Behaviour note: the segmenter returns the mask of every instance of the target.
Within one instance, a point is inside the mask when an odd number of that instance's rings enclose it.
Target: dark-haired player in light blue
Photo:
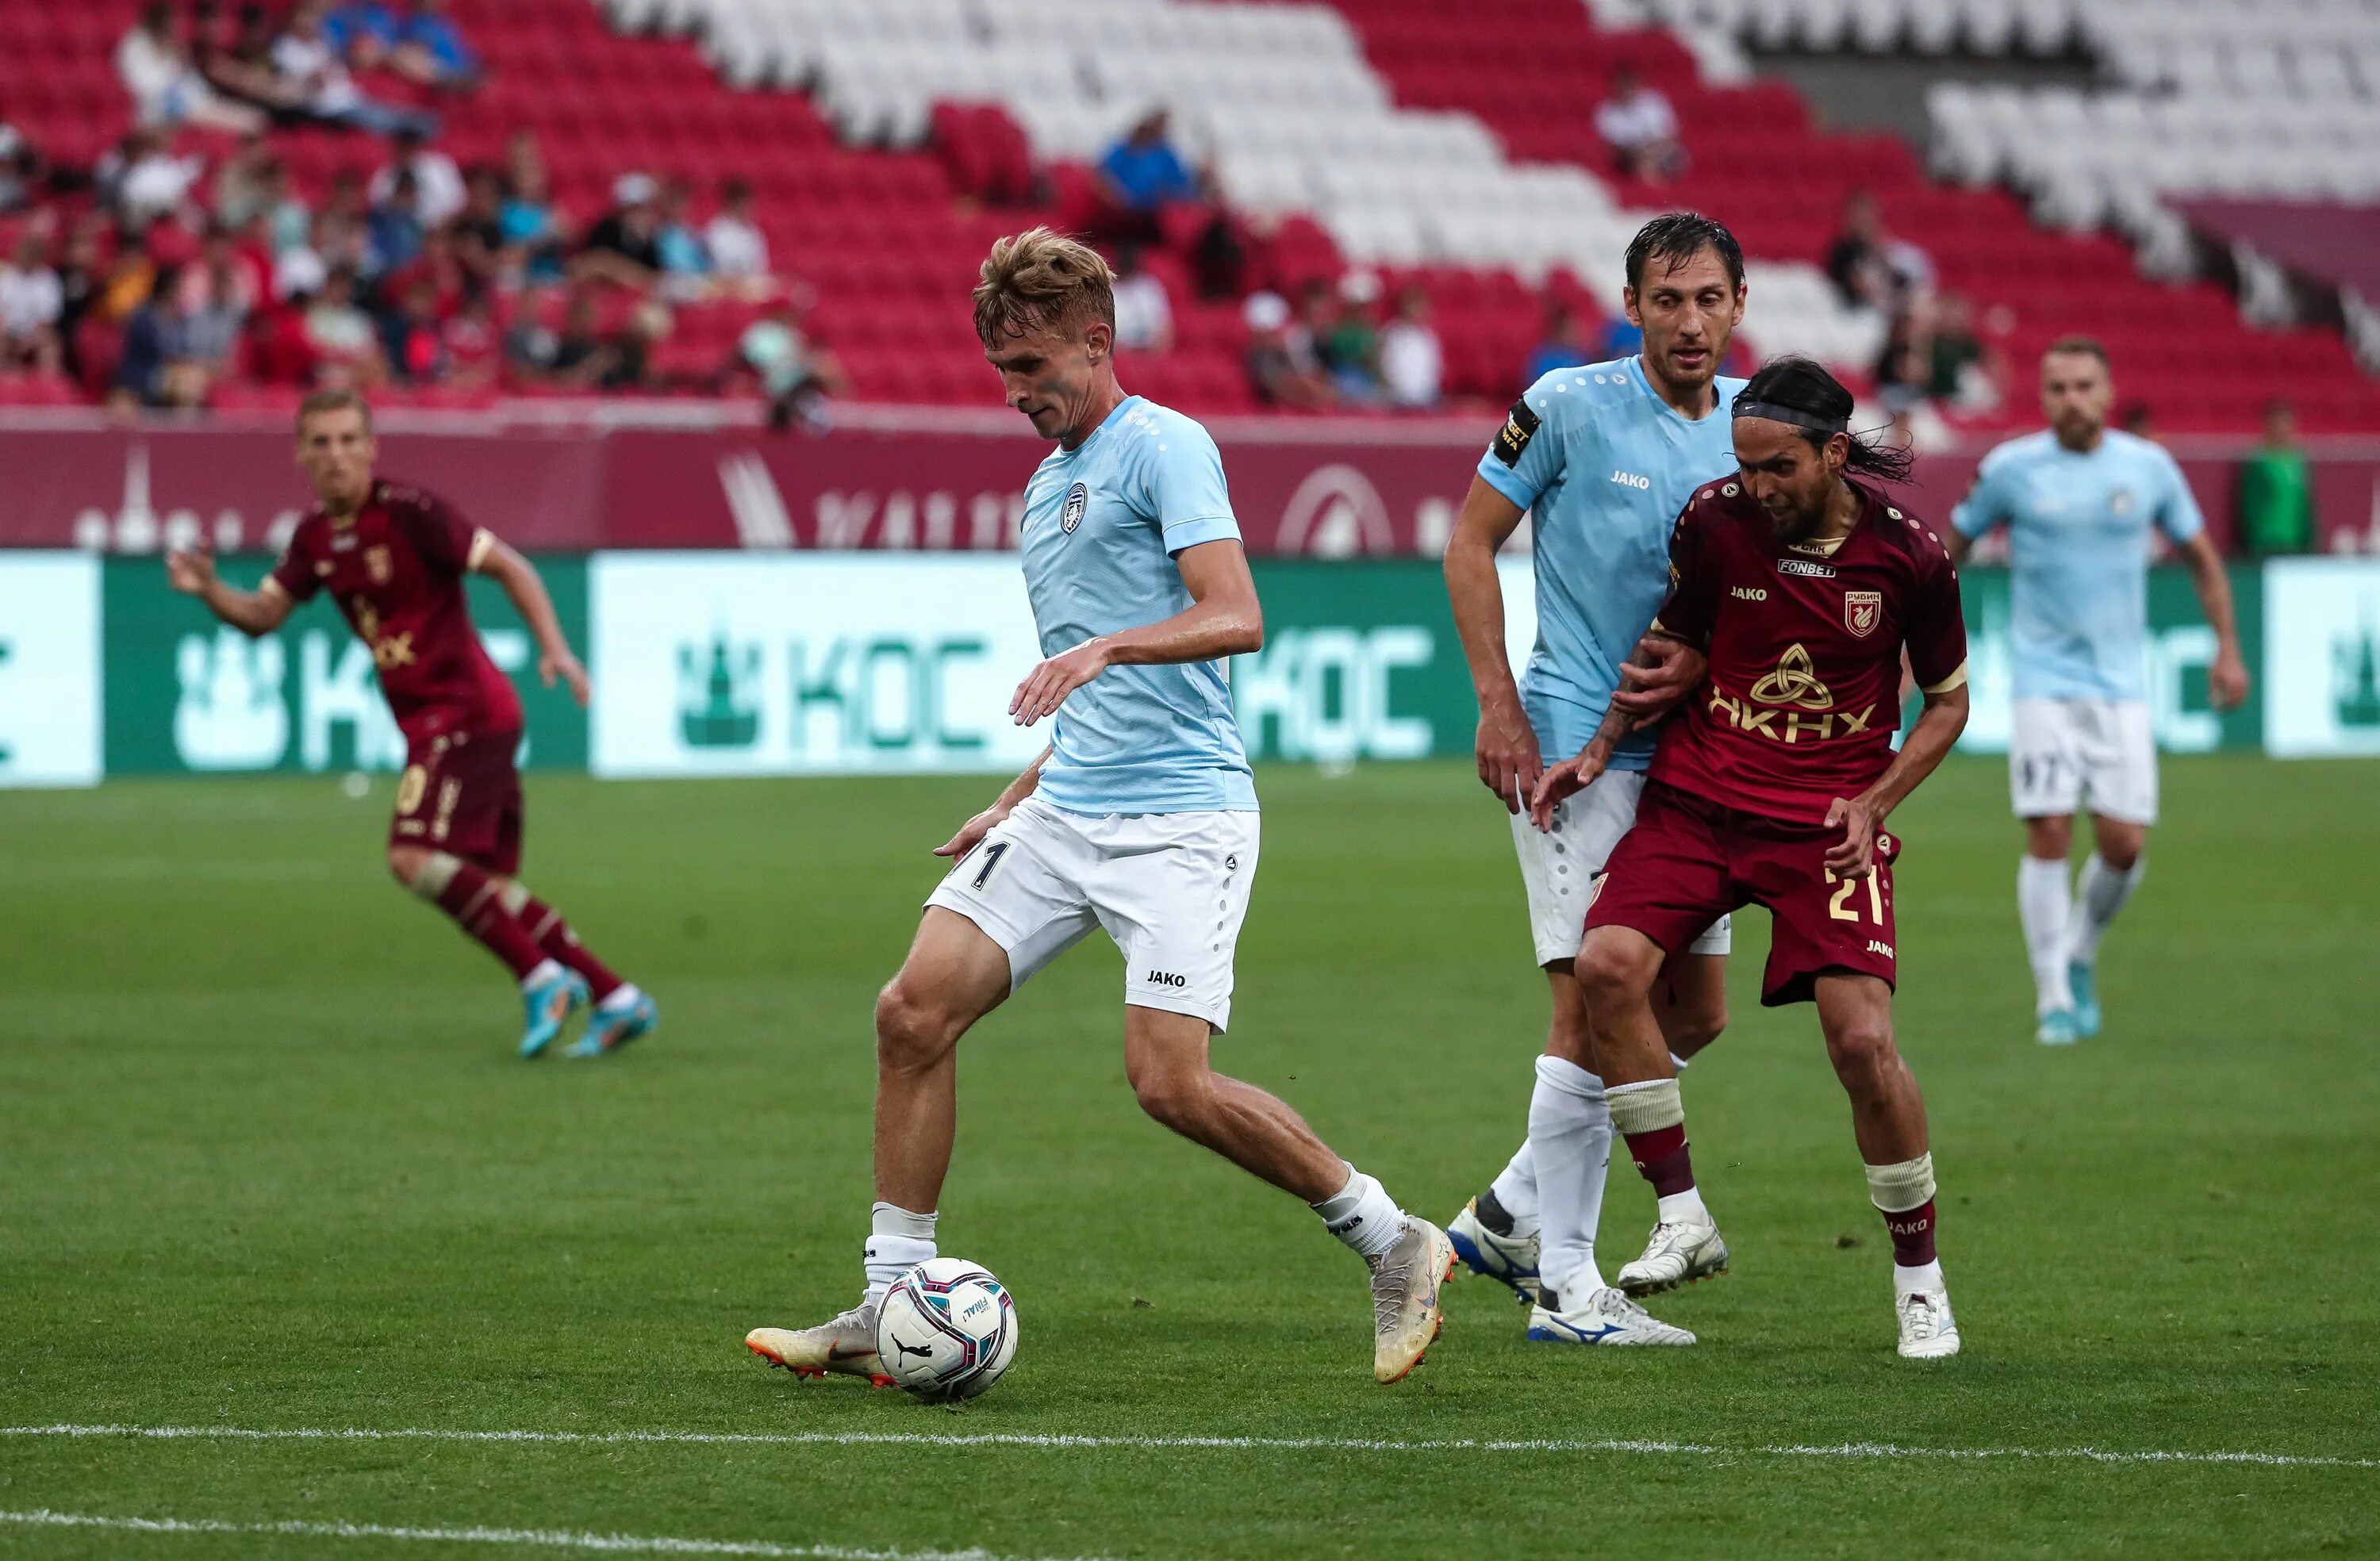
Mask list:
[[[2145,833],[2156,817],[2158,776],[2147,694],[2146,574],[2153,526],[2181,551],[2217,646],[2207,673],[2210,702],[2220,710],[2244,700],[2250,681],[2236,633],[2228,578],[2178,464],[2156,443],[2105,426],[2114,392],[2105,348],[2087,337],[2053,342],[2042,359],[2042,400],[2049,429],[2000,444],[1983,459],[1974,486],[1951,516],[1954,557],[1998,525],[2010,528],[2013,688],[2010,763],[2012,804],[2027,832],[2017,884],[2020,919],[2037,986],[2036,1038],[2044,1045],[2069,1045],[2099,1030],[2095,963],[2102,938],[2143,876]],[[2095,849],[2072,889],[2068,878],[2073,815],[2084,805],[2092,814]]]
[[[1692,213],[1670,213],[1645,225],[1627,250],[1624,308],[1645,338],[1639,356],[1546,373],[1515,404],[1479,466],[1445,556],[1452,609],[1479,698],[1478,776],[1511,812],[1537,962],[1548,978],[1553,1018],[1529,1106],[1528,1137],[1503,1172],[1450,1224],[1449,1233],[1465,1264],[1535,1300],[1528,1337],[1563,1343],[1692,1344],[1693,1336],[1652,1319],[1620,1292],[1648,1293],[1723,1269],[1727,1252],[1716,1236],[1677,1251],[1658,1226],[1644,1257],[1620,1271],[1620,1290],[1606,1287],[1593,1254],[1613,1129],[1573,969],[1594,877],[1633,818],[1654,745],[1650,731],[1625,741],[1596,784],[1562,804],[1546,832],[1529,819],[1525,805],[1546,766],[1572,756],[1592,738],[1621,685],[1620,674],[1670,587],[1669,542],[1676,516],[1701,484],[1735,470],[1729,403],[1745,381],[1718,374],[1745,302],[1742,251],[1724,225]],[[1689,1057],[1722,1028],[1729,922],[1724,916],[1671,965],[1662,1022],[1675,1054]],[[1537,635],[1527,667],[1516,682],[1509,665],[1495,554],[1527,513],[1532,526]]]

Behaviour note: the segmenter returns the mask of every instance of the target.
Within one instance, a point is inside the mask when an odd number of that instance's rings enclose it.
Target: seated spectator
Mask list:
[[[1187,258],[1200,298],[1213,302],[1238,299],[1245,293],[1248,260],[1247,246],[1229,210],[1218,204],[1193,242]]]
[[[823,431],[830,424],[828,399],[847,393],[847,381],[835,355],[811,342],[802,329],[801,309],[794,299],[783,298],[747,327],[737,343],[736,362],[755,374],[771,403],[769,427],[782,432],[799,423],[808,431]]]
[[[418,254],[410,263],[386,276],[382,285],[389,297],[401,298],[415,284],[426,282],[431,288],[437,317],[442,321],[460,308],[465,294],[475,285],[475,279],[461,258],[457,238],[452,229],[437,228],[425,233]]]
[[[1888,411],[1899,417],[1926,397],[1933,359],[1930,302],[1920,297],[1893,315],[1874,373],[1878,398]]]
[[[411,263],[421,248],[425,225],[418,215],[419,196],[410,169],[400,169],[385,199],[375,201],[366,222],[370,260],[366,272],[375,276],[396,271]]]
[[[1261,404],[1291,410],[1326,411],[1338,405],[1338,393],[1313,350],[1310,336],[1292,325],[1292,310],[1286,300],[1270,291],[1253,294],[1243,307],[1243,317],[1251,331],[1245,363],[1252,391]]]
[[[419,275],[398,290],[398,302],[382,319],[382,351],[394,376],[402,382],[418,385],[440,382],[447,367],[443,324],[440,312],[436,284],[427,275]]]
[[[491,289],[477,286],[465,293],[457,309],[446,319],[441,329],[441,345],[447,365],[447,382],[459,390],[490,390],[497,384],[504,359],[504,335],[495,315]]]
[[[425,138],[435,133],[436,118],[420,111],[379,102],[360,91],[345,61],[326,38],[323,29],[325,0],[300,0],[286,27],[273,44],[273,60],[278,75],[299,91],[306,112],[317,120],[378,134],[395,135],[410,127]]]
[[[134,101],[136,121],[142,126],[176,127],[186,124],[242,134],[263,127],[265,117],[256,107],[223,99],[192,64],[187,49],[175,31],[173,6],[165,0],[149,0],[132,29],[120,40],[114,57],[117,77]]]
[[[211,85],[227,97],[261,109],[277,124],[302,123],[310,117],[306,87],[283,76],[273,55],[277,36],[272,15],[255,0],[242,6],[228,46],[209,48],[200,65]]]
[[[321,18],[323,40],[354,69],[369,71],[382,68],[397,39],[397,20],[391,7],[378,0],[346,0],[328,8]]]
[[[313,216],[307,205],[291,191],[286,166],[275,158],[264,172],[265,208],[262,213],[268,248],[276,256],[294,247],[304,246],[312,232]]]
[[[1584,337],[1576,309],[1558,299],[1548,305],[1545,337],[1529,354],[1523,369],[1523,385],[1529,385],[1557,369],[1578,366],[1597,360]]]
[[[662,188],[656,208],[657,228],[654,244],[663,295],[674,300],[701,298],[710,289],[710,256],[686,214],[691,190],[683,179],[673,178]]]
[[[189,319],[179,302],[179,291],[171,273],[164,274],[150,296],[127,320],[109,404],[120,413],[142,408],[191,408],[202,405],[213,383],[208,367],[195,356]]]
[[[2145,402],[2135,402],[2126,406],[2121,415],[2120,425],[2127,432],[2148,442],[2162,444],[2162,440],[2153,407]]]
[[[1634,67],[1622,64],[1612,72],[1609,95],[1596,108],[1595,126],[1621,175],[1652,184],[1665,183],[1683,171],[1688,159],[1678,139],[1678,123],[1671,105],[1664,94],[1645,81]]]
[[[102,156],[92,175],[103,200],[125,225],[144,227],[161,218],[176,215],[194,224],[198,214],[190,195],[205,171],[205,160],[199,155],[173,156],[163,130],[143,127],[127,136],[119,147]]]
[[[1439,336],[1429,322],[1430,298],[1419,285],[1407,285],[1399,295],[1395,316],[1379,333],[1377,354],[1378,376],[1391,405],[1406,410],[1433,409],[1440,400],[1444,356]]]
[[[506,373],[512,381],[525,389],[538,384],[549,373],[559,349],[560,334],[545,323],[546,313],[559,296],[559,288],[540,284],[526,290],[515,300],[509,327],[504,333],[502,349]]]
[[[31,369],[45,373],[57,373],[64,364],[60,328],[64,309],[64,292],[60,273],[47,262],[47,237],[38,227],[29,226],[19,236],[10,262],[0,269],[0,369]]]
[[[518,257],[518,264],[526,283],[541,285],[558,283],[565,278],[567,229],[551,203],[542,160],[535,156],[532,143],[530,157],[518,155],[519,139],[516,136],[511,172],[498,223],[506,248]]]
[[[276,160],[261,133],[244,138],[239,146],[215,168],[211,212],[214,219],[235,228],[245,224],[249,218],[269,202],[268,175]]]
[[[251,376],[263,383],[302,387],[316,383],[320,361],[306,331],[307,318],[313,300],[310,295],[300,295],[262,308],[255,318],[249,341],[248,368]]]
[[[1112,285],[1116,346],[1128,350],[1159,353],[1171,352],[1173,343],[1173,321],[1168,295],[1161,279],[1145,270],[1139,245],[1128,243],[1118,248]]]
[[[655,297],[639,301],[622,321],[610,341],[611,365],[599,382],[599,388],[608,391],[625,392],[651,391],[659,387],[652,369],[653,350],[671,333],[674,324],[669,308]]]
[[[184,321],[183,355],[204,371],[211,386],[236,369],[236,356],[251,312],[258,301],[254,287],[234,249],[228,230],[212,230],[200,260],[181,269],[176,279],[180,316]]]
[[[661,222],[656,205],[657,187],[650,175],[629,172],[614,181],[613,207],[587,232],[584,248],[572,260],[573,280],[600,280],[640,291],[650,289],[658,280],[662,264],[658,240]]]
[[[104,299],[108,272],[101,248],[104,220],[95,212],[69,229],[56,269],[60,284],[62,306],[57,326],[58,341],[67,371],[79,380],[85,378],[79,347],[80,327],[86,319],[104,320],[98,312]]]
[[[2310,465],[2298,433],[2293,405],[2278,399],[2265,407],[2262,442],[2242,462],[2238,476],[2238,512],[2242,545],[2251,555],[2264,557],[2313,551],[2318,537]]]
[[[1111,209],[1102,224],[1116,240],[1157,241],[1160,236],[1156,215],[1167,203],[1198,199],[1198,182],[1168,139],[1169,117],[1164,108],[1150,112],[1102,157],[1097,171],[1099,191]]]
[[[753,194],[747,180],[732,176],[722,185],[722,207],[704,229],[703,241],[717,278],[748,296],[758,284],[766,284],[771,276],[767,237],[753,220]]]
[[[112,322],[125,322],[148,301],[157,284],[160,270],[150,248],[145,230],[126,227],[117,231],[114,253],[106,267],[93,308],[100,319]]]
[[[0,115],[0,214],[13,212],[30,204],[49,186],[51,171],[35,144]]]
[[[1972,301],[1963,294],[1948,293],[1931,300],[1930,347],[1926,390],[1931,398],[1966,411],[1982,412],[1995,409],[2002,402],[2003,367],[1998,356],[1976,333]]]
[[[304,333],[326,380],[361,386],[375,385],[385,380],[385,367],[374,321],[358,303],[358,275],[350,267],[338,266],[330,272],[320,293],[313,296],[304,313]]]
[[[414,0],[397,24],[396,46],[390,62],[394,69],[416,82],[451,91],[468,90],[477,85],[482,73],[480,61],[447,12],[446,0]]]
[[[516,381],[526,388],[592,391],[614,369],[617,354],[601,333],[592,296],[579,291],[569,297],[560,331],[545,328],[531,307],[519,309],[516,323],[506,342],[506,357]]]
[[[451,226],[457,256],[476,285],[515,288],[518,283],[519,254],[507,244],[503,224],[504,195],[502,178],[493,169],[482,166],[471,169],[465,178],[466,200]]]
[[[1854,192],[1846,202],[1842,229],[1830,246],[1825,270],[1845,303],[1893,313],[1909,296],[1929,290],[1933,277],[1932,262],[1923,250],[1885,232],[1874,198],[1864,190]]]
[[[1336,384],[1341,400],[1361,405],[1378,401],[1380,389],[1378,377],[1378,334],[1368,311],[1379,294],[1378,279],[1367,271],[1347,272],[1335,293],[1328,283],[1318,281],[1308,286],[1302,322],[1318,356]]]
[[[385,200],[400,173],[410,173],[414,179],[416,212],[424,229],[444,225],[463,209],[467,199],[465,181],[452,156],[428,146],[419,127],[407,127],[395,133],[393,162],[375,172],[369,187],[370,197],[375,203]]]

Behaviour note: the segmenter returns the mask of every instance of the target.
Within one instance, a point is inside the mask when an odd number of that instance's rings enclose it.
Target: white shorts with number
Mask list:
[[[2144,701],[2019,698],[2013,702],[2010,756],[2012,806],[2019,818],[2071,815],[2084,810],[2143,827],[2156,821],[2158,794],[2155,749],[2150,712]]]
[[[1512,817],[1512,830],[1528,902],[1535,950],[1539,965],[1577,957],[1593,882],[1621,836],[1633,826],[1646,777],[1643,771],[1607,770],[1586,790],[1567,799],[1555,810],[1553,832],[1539,831],[1525,811]],[[1725,955],[1731,948],[1731,918],[1722,915],[1687,949],[1692,954]]]
[[[1257,862],[1260,814],[1250,810],[1102,816],[1072,813],[1030,796],[956,865],[926,903],[963,914],[1001,945],[1010,959],[1013,991],[1096,927],[1103,928],[1124,954],[1126,1004],[1203,1017],[1218,1031],[1227,1029],[1233,985],[1233,956]]]

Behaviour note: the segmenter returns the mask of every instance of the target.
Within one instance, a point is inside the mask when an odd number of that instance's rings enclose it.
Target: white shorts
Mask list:
[[[1227,1029],[1233,985],[1233,956],[1257,862],[1260,815],[1253,811],[1204,811],[1172,814],[1091,816],[1069,812],[1030,796],[956,865],[926,902],[964,915],[1002,946],[1010,960],[1013,991],[1097,926],[1104,929],[1124,954],[1126,1004],[1202,1017],[1218,1031]]]
[[[2071,815],[2083,810],[2144,827],[2156,821],[2158,794],[2155,749],[2150,712],[2144,701],[2019,698],[2013,702],[2010,756],[2012,808],[2020,818]]]
[[[1555,809],[1553,832],[1539,831],[1525,811],[1512,817],[1512,829],[1529,907],[1532,934],[1538,965],[1577,957],[1593,882],[1621,838],[1633,823],[1646,776],[1644,771],[1608,770],[1585,791],[1567,799]],[[1731,946],[1731,917],[1722,915],[1686,950],[1693,954],[1727,955]]]

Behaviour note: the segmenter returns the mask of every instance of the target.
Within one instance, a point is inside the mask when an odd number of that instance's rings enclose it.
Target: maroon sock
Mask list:
[[[600,1002],[625,983],[582,944],[559,912],[523,891],[524,897],[516,914],[516,919],[545,954],[578,973],[588,981],[592,999]]]
[[[1682,1123],[1643,1132],[1625,1134],[1630,1154],[1641,1173],[1652,1184],[1658,1195],[1666,1196],[1692,1190],[1694,1186],[1687,1138]]]
[[[452,877],[437,896],[437,903],[464,929],[512,970],[516,979],[525,977],[547,957],[525,928],[499,903],[497,888],[481,869],[468,863],[458,863]]]
[[[1930,1199],[1914,1209],[1894,1213],[1880,1210],[1892,1240],[1896,1265],[1902,1266],[1920,1266],[1936,1261],[1936,1206],[1934,1199]]]

